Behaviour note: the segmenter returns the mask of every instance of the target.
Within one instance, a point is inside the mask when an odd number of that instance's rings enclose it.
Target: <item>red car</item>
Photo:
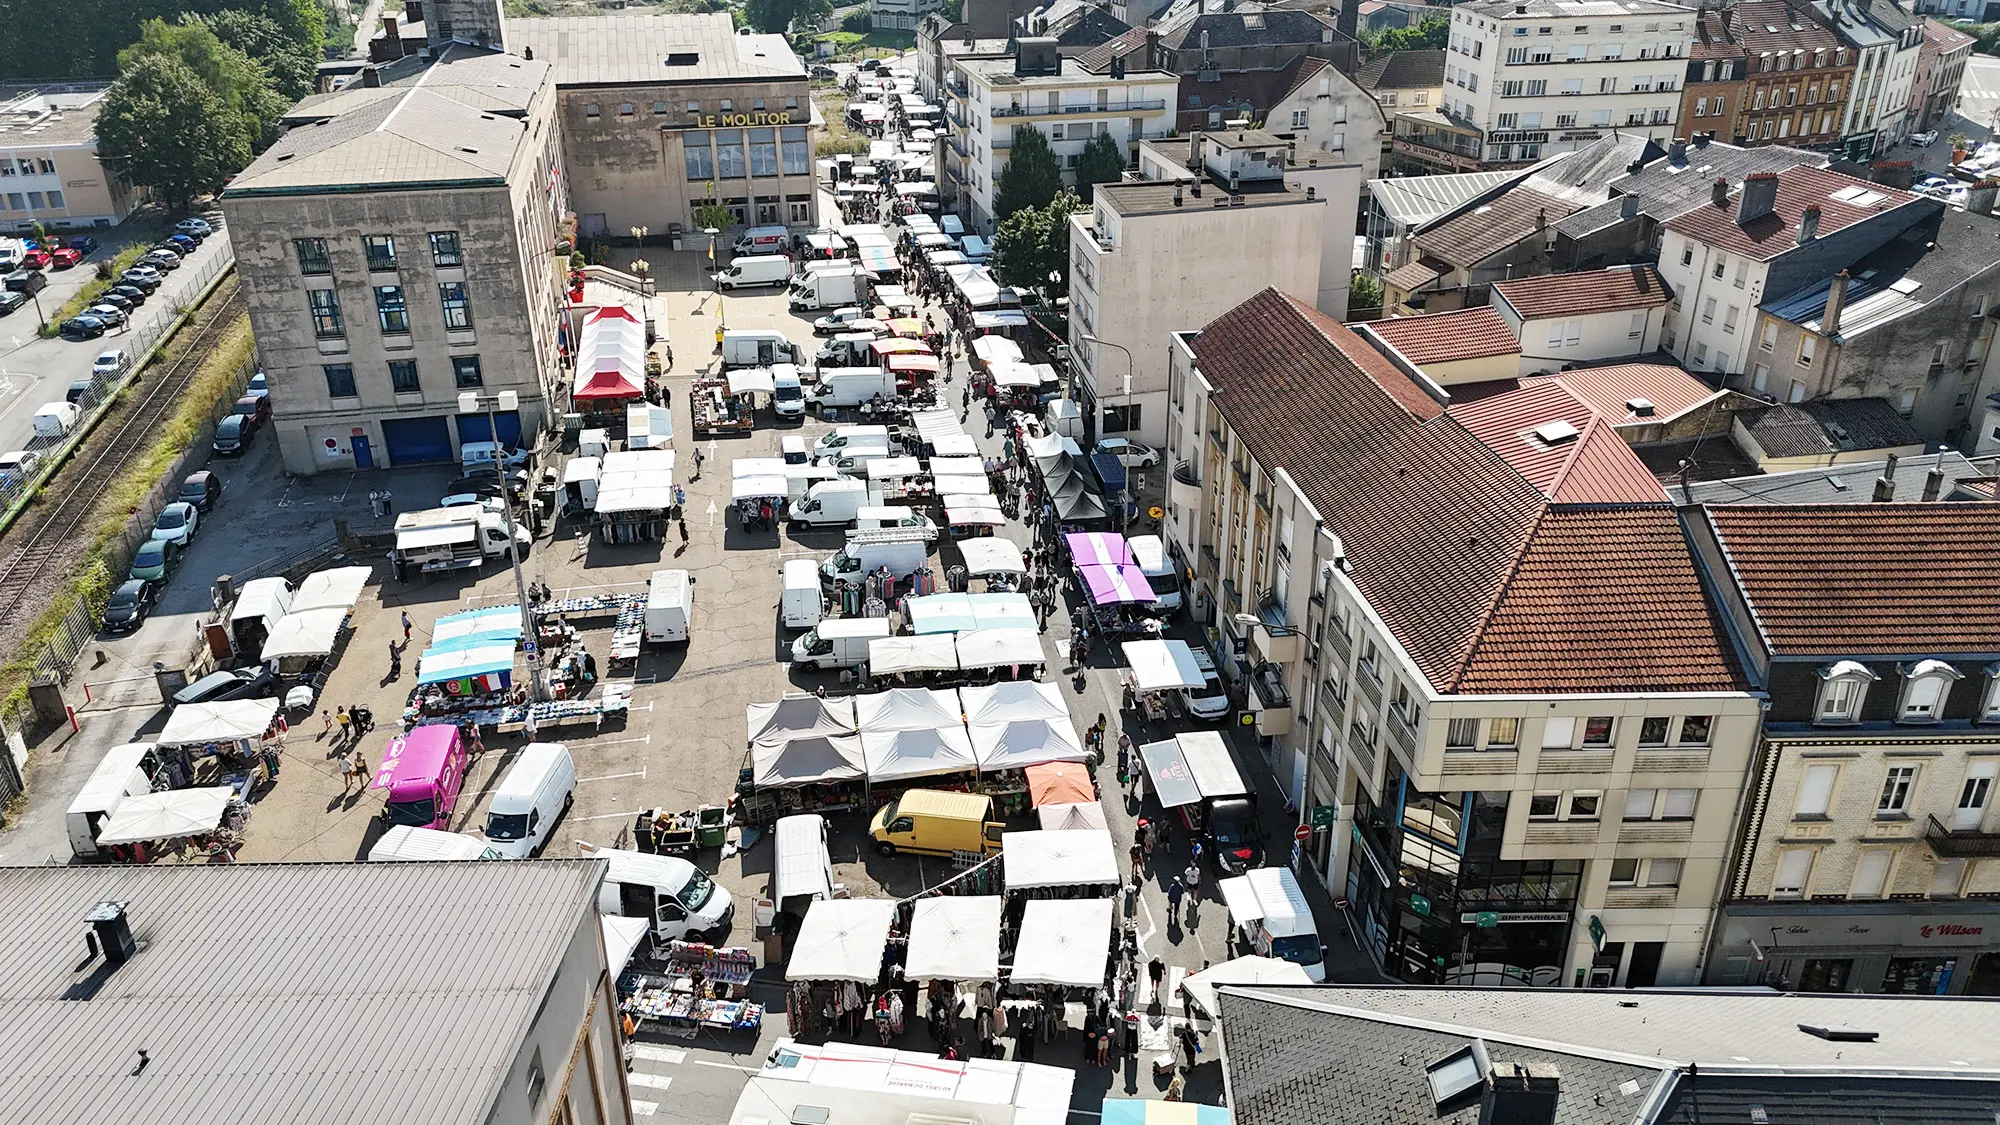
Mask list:
[[[39,270],[48,267],[51,261],[51,256],[47,250],[38,247],[26,252],[21,263],[23,268],[31,270]]]
[[[54,269],[61,270],[74,267],[82,261],[83,255],[79,250],[63,247],[49,253],[50,263]]]

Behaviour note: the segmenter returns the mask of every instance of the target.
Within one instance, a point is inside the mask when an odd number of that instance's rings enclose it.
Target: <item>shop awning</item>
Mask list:
[[[371,572],[369,567],[356,566],[330,569],[313,573],[304,579],[293,596],[289,612],[297,613],[304,610],[331,608],[350,610],[355,606]]]
[[[975,771],[977,767],[969,737],[963,725],[955,723],[948,726],[917,730],[862,731],[860,737],[867,777],[877,783],[902,779]]]
[[[1039,664],[1047,660],[1036,630],[1031,628],[1011,628],[1007,629],[978,629],[956,634],[958,664],[961,669],[977,669]]]
[[[1161,1100],[1121,1099],[1107,1098],[1102,1101],[1100,1125],[1231,1125],[1232,1117],[1228,1108],[1191,1102],[1169,1102]]]
[[[1186,642],[1178,640],[1141,640],[1123,642],[1122,650],[1130,668],[1135,688],[1141,691],[1161,691],[1182,688],[1201,688],[1206,680]]]
[[[611,975],[614,979],[621,973],[638,947],[646,938],[649,927],[647,919],[602,915],[601,926]]]
[[[886,637],[873,639],[869,644],[869,670],[875,676],[922,671],[955,671],[959,667],[952,633],[940,633],[931,635]]]
[[[1043,831],[1101,830],[1108,827],[1105,811],[1100,801],[1094,800],[1085,803],[1068,803],[1039,805],[1036,810]]]
[[[1189,999],[1205,1014],[1212,1018],[1217,1015],[1215,988],[1220,985],[1309,985],[1313,983],[1303,966],[1285,960],[1253,955],[1241,957],[1212,966],[1183,979],[1181,987]]]
[[[791,956],[785,973],[789,981],[854,981],[873,984],[880,974],[883,954],[897,905],[891,899],[833,899],[813,902],[792,944]]]
[[[977,576],[991,574],[1021,574],[1027,569],[1021,547],[1009,540],[996,536],[965,540],[957,545],[969,575]]]
[[[1155,795],[1163,808],[1175,808],[1196,803],[1202,795],[1194,780],[1192,772],[1175,740],[1169,739],[1140,745],[1140,754]]]
[[[1000,922],[1004,899],[1000,896],[937,896],[918,900],[914,905],[904,975],[909,980],[998,981],[999,972]]]
[[[522,619],[519,604],[508,604],[453,614],[437,619],[433,626],[431,646],[436,647],[446,641],[469,637],[518,640],[522,634]]]
[[[178,705],[172,711],[156,742],[162,747],[198,745],[260,738],[269,727],[280,706],[280,701],[273,699],[202,702]]]
[[[511,671],[514,665],[516,644],[512,641],[501,641],[460,647],[434,648],[425,651],[418,664],[418,684],[431,684]]]
[[[994,335],[983,335],[973,339],[971,345],[974,356],[983,364],[990,366],[996,363],[1007,362],[1019,363],[1024,360],[1024,356],[1017,342],[1005,337]]]
[[[213,831],[218,827],[234,792],[230,786],[214,786],[143,794],[125,798],[98,832],[99,845],[116,845],[152,841],[172,840]]]
[[[294,657],[324,656],[332,652],[340,630],[350,611],[343,606],[301,610],[294,609],[281,619],[263,645],[260,654],[263,659]]]
[[[1090,773],[1083,763],[1046,763],[1030,767],[1024,773],[1033,806],[1038,807],[1048,805],[1094,803],[1098,798]]]
[[[1017,984],[1043,984],[1079,987],[1097,987],[1105,982],[1115,903],[1109,899],[1081,899],[1077,900],[1032,900],[1026,903],[1009,980]],[[1080,832],[1055,833],[1071,838],[1088,835]]]
[[[1002,852],[1006,886],[1010,891],[1053,887],[1078,887],[1120,883],[1120,875],[1109,831],[1016,831],[1002,833]]]

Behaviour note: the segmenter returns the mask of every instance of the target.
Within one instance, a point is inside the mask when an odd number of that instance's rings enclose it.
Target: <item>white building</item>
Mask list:
[[[1849,85],[1841,133],[1844,152],[1849,160],[1864,161],[1901,142],[1908,134],[1908,104],[1924,40],[1921,19],[1890,0],[1874,3],[1867,0],[1822,0],[1812,6],[1857,50],[1855,78]]]
[[[1164,137],[1173,127],[1179,76],[1164,70],[1127,70],[1119,62],[1103,73],[1093,73],[1079,59],[1061,57],[1053,39],[1018,39],[1014,57],[950,59],[954,76],[946,82],[951,130],[943,163],[946,180],[940,189],[956,197],[972,227],[990,234],[998,223],[992,209],[1000,175],[1006,166],[1017,126],[1034,126],[1047,136],[1069,183],[1082,148],[1096,135],[1109,134],[1130,154],[1142,139]]]
[[[1548,275],[1494,283],[1490,304],[1515,335],[1521,349],[1521,374],[1552,373],[1573,365],[1603,362],[1649,354],[1659,347],[1666,309],[1672,298],[1657,269],[1649,265],[1629,265],[1594,271]]]
[[[1612,132],[1640,133],[1663,143],[1674,136],[1694,17],[1691,8],[1650,0],[1605,3],[1589,0],[1475,0],[1452,8],[1450,40],[1445,60],[1444,115],[1479,131],[1484,165],[1524,163],[1590,143]]]
[[[941,0],[869,0],[868,8],[872,27],[878,30],[914,30],[924,14],[938,10],[942,7]]]

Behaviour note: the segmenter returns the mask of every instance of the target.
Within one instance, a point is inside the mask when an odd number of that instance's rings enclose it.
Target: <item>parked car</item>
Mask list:
[[[177,497],[178,501],[191,504],[199,511],[208,512],[223,494],[223,482],[217,474],[208,470],[198,470],[184,479]]]
[[[248,681],[257,677],[262,669],[255,667],[213,672],[185,686],[172,697],[172,702],[176,705],[220,700]]]
[[[69,239],[67,246],[85,256],[95,252],[100,247],[97,239],[88,235],[77,235]]]
[[[128,318],[125,312],[114,305],[100,303],[92,306],[86,311],[88,315],[94,316],[103,321],[108,327],[117,327],[122,326],[127,322]]]
[[[259,429],[270,420],[272,412],[268,396],[244,395],[236,401],[232,410],[233,415],[245,417],[249,426],[253,431]]]
[[[129,367],[130,361],[124,349],[110,349],[99,354],[93,364],[91,371],[93,376],[117,376],[123,374]]]
[[[1909,143],[1918,147],[1927,147],[1935,143],[1938,139],[1939,133],[1934,130],[1928,130],[1911,135]]]
[[[47,268],[51,263],[52,259],[49,251],[40,247],[35,247],[26,251],[22,258],[22,267],[29,270],[39,270]]]
[[[1113,454],[1125,468],[1140,468],[1157,464],[1161,458],[1158,451],[1149,446],[1120,437],[1105,437],[1098,440],[1093,452]]]
[[[126,284],[119,284],[111,287],[107,292],[125,297],[136,307],[144,304],[147,298],[147,291],[134,285]]]
[[[245,452],[257,429],[247,415],[231,414],[218,424],[212,444],[213,451],[219,455],[235,456]]]
[[[161,277],[158,272],[147,269],[142,271],[142,267],[133,267],[118,277],[121,284],[137,288],[149,295],[157,289],[161,283]]]
[[[127,577],[152,581],[165,581],[179,568],[186,548],[177,543],[164,540],[150,540],[139,547]]]
[[[263,371],[259,369],[246,386],[246,393],[260,397],[267,397],[269,394],[267,377]]]
[[[184,255],[193,252],[201,243],[201,237],[177,233],[168,237],[161,243],[162,247],[174,249]]]
[[[122,276],[149,279],[157,284],[164,280],[163,272],[143,263],[139,263],[128,268]]]
[[[33,294],[39,292],[47,286],[47,278],[43,274],[24,269],[13,272],[5,277],[5,288],[10,291],[26,294]]]
[[[235,673],[239,680],[237,684],[229,687],[215,697],[216,701],[263,698],[276,693],[282,689],[281,680],[277,673],[268,668],[260,666],[251,668],[238,669]]]
[[[30,300],[29,296],[25,293],[12,290],[0,290],[0,316],[4,316],[25,304]]]
[[[808,76],[813,79],[833,79],[837,77],[837,72],[830,66],[821,64],[812,66]]]
[[[16,241],[4,239],[0,239],[0,271],[10,272],[19,267],[21,258],[25,251],[23,247]]]
[[[14,451],[0,455],[0,481],[18,482],[30,476],[41,459],[41,453],[33,451]]]
[[[176,251],[163,249],[150,252],[139,260],[139,265],[149,267],[161,272],[170,272],[181,267],[180,256]]]
[[[84,255],[80,252],[71,248],[63,247],[50,252],[50,264],[53,269],[63,270],[75,267],[82,260]]]
[[[106,322],[96,316],[88,314],[80,314],[64,322],[60,328],[60,335],[65,339],[77,341],[95,339],[104,335],[107,328]]]
[[[204,237],[211,233],[212,229],[210,225],[206,220],[196,217],[192,217],[175,223],[175,230],[180,233]]]
[[[817,318],[813,323],[814,335],[830,335],[846,331],[849,324],[869,317],[869,311],[855,305],[837,309],[828,315]]]
[[[105,631],[115,633],[127,632],[138,628],[155,604],[157,593],[154,583],[145,580],[129,579],[114,590],[107,605],[103,624]]]
[[[177,500],[163,508],[150,535],[150,539],[170,541],[185,546],[190,543],[199,525],[199,511],[194,504]]]
[[[80,404],[82,399],[97,385],[94,377],[71,381],[66,392],[66,401],[72,404]]]
[[[123,295],[107,291],[98,295],[96,304],[105,305],[118,309],[122,312],[128,312],[133,306],[133,302]]]

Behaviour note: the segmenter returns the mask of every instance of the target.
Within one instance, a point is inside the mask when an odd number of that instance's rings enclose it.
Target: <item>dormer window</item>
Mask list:
[[[1981,708],[1981,720],[1987,722],[2000,722],[2000,661],[1986,668],[1987,680],[1986,689]]]
[[[1823,724],[1857,723],[1867,686],[1878,677],[1861,663],[1844,659],[1820,670],[1821,685],[1814,713],[1814,721]]]
[[[1951,665],[1943,661],[1932,659],[1922,661],[1901,670],[1905,678],[1902,698],[1898,711],[1899,722],[1936,722],[1941,715],[1951,683],[1963,675]]]

